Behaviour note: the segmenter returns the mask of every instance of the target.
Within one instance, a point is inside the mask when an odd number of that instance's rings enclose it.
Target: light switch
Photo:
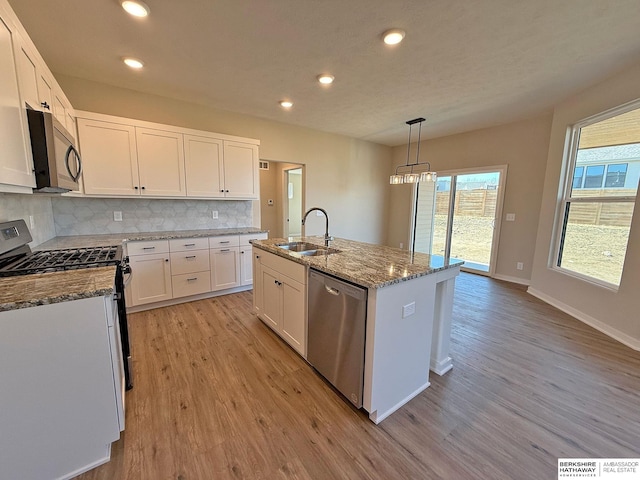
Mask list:
[[[212,219],[216,219],[220,218],[218,216],[218,211],[212,211]]]
[[[114,221],[119,222],[120,222],[123,220],[122,211],[114,211],[113,213],[113,217]]]
[[[516,216],[515,213],[507,213],[506,216],[506,221],[515,221]]]

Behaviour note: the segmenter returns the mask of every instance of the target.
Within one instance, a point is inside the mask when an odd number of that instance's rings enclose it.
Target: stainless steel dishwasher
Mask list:
[[[358,408],[362,407],[365,341],[367,290],[311,269],[309,274],[308,295],[308,336],[307,359],[310,364]]]

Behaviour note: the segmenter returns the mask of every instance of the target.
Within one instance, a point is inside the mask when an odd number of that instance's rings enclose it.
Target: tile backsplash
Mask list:
[[[56,236],[56,232],[53,215],[52,206],[52,197],[46,195],[32,194],[34,195],[0,193],[0,222],[13,220],[24,219],[31,233],[33,240],[30,244],[32,247],[38,245]]]
[[[164,199],[103,199],[80,197],[51,197],[56,236],[85,235],[108,233],[128,233],[215,228],[230,228],[251,226],[253,221],[252,201]],[[114,212],[122,212],[122,221],[114,221]],[[212,211],[218,211],[218,219],[212,219]]]

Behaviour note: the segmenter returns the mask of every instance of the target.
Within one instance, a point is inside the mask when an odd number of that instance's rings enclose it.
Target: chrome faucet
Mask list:
[[[329,221],[327,212],[323,209],[318,207],[313,207],[306,212],[303,217],[302,221],[302,225],[305,225],[306,218],[314,210],[322,212],[324,214],[326,221],[326,226],[325,233],[324,237],[325,247],[329,247],[329,242],[335,239],[329,235]]]

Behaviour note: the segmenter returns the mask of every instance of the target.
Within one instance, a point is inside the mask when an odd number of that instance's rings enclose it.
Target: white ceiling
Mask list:
[[[59,73],[279,121],[391,145],[406,143],[408,129],[404,122],[417,116],[427,117],[422,136],[436,137],[504,123],[541,113],[568,96],[640,60],[640,0],[202,0],[146,0],[152,15],[141,21],[123,12],[117,0],[8,0],[50,68]],[[391,48],[380,41],[381,32],[393,26],[407,31],[404,43]],[[120,62],[123,56],[137,56],[147,64],[142,72],[133,72]],[[337,81],[327,89],[320,86],[315,77],[324,71],[335,75]],[[284,111],[277,102],[286,98],[296,103],[291,111]]]

